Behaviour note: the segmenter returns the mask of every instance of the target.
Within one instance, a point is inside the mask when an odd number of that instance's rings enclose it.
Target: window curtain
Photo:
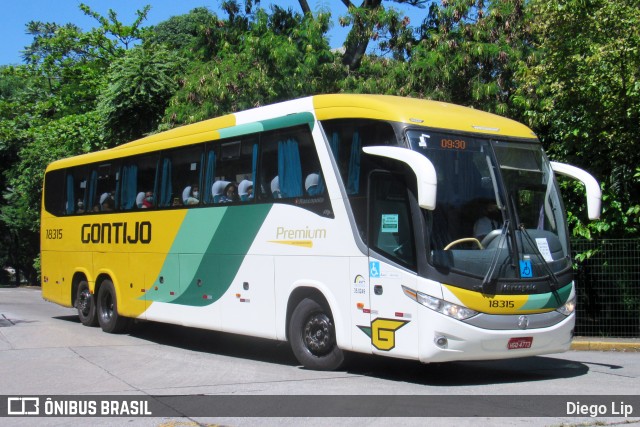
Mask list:
[[[164,158],[162,168],[162,180],[161,184],[160,193],[159,206],[171,206],[172,187],[171,158]]]
[[[347,187],[347,195],[359,194],[360,171],[361,155],[361,148],[362,144],[358,131],[355,131],[353,135],[351,149],[349,165]]]
[[[209,204],[213,203],[213,196],[212,189],[215,178],[215,166],[216,159],[215,152],[211,149],[207,154],[207,162],[205,178],[205,183],[204,187],[201,192],[204,196],[203,200],[205,204]]]
[[[67,196],[66,207],[66,214],[73,214],[75,211],[75,203],[74,186],[74,182],[73,175],[69,173],[66,177],[66,192]]]
[[[333,132],[332,135],[330,142],[330,147],[337,165],[338,163],[339,165],[339,156],[340,140],[338,132]]]
[[[283,198],[299,197],[302,196],[302,175],[298,142],[292,139],[278,143],[278,173],[280,189]]]
[[[85,210],[89,211],[94,208],[94,204],[97,204],[96,196],[97,186],[97,171],[93,170],[90,175],[88,190],[85,193],[85,198],[84,202]]]
[[[258,144],[254,144],[253,146],[252,157],[252,175],[253,195],[255,199],[258,189],[256,183],[257,172],[258,154]]]
[[[120,190],[120,194],[116,193],[116,208],[120,208],[126,210],[132,209],[135,205],[137,192],[137,176],[138,166],[133,164],[131,165],[122,167],[121,171],[120,184],[118,187]]]

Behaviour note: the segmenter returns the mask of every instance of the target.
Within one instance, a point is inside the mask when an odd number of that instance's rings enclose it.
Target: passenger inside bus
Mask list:
[[[230,182],[226,186],[222,195],[220,198],[219,202],[222,203],[228,203],[235,202],[239,200],[237,192],[237,188],[235,183],[234,182]]]
[[[198,185],[192,185],[194,186],[189,185],[183,190],[182,197],[184,205],[197,205],[199,202],[199,190]]]
[[[477,202],[478,210],[477,208],[478,215],[473,227],[473,236],[480,241],[490,232],[500,228],[502,223],[500,211],[494,200],[482,199]]]
[[[153,192],[149,191],[147,191],[142,202],[142,208],[152,208],[154,207],[154,203]]]

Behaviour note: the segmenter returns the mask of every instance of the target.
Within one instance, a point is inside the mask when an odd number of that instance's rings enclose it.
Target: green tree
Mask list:
[[[149,132],[155,130],[163,114],[168,101],[177,89],[178,85],[176,78],[182,67],[179,56],[160,46],[154,45],[136,47],[130,51],[123,57],[114,62],[109,71],[107,88],[101,93],[98,109],[105,122],[105,127],[112,145],[138,138]]]
[[[323,92],[333,82],[336,71],[335,56],[331,51],[325,36],[329,23],[329,15],[321,15],[316,17],[304,16],[275,6],[270,14],[259,8],[253,16],[245,15],[238,9],[230,9],[229,18],[214,28],[210,28],[201,36],[208,45],[206,49],[213,54],[211,59],[204,62],[196,61],[191,63],[178,91],[169,104],[163,120],[163,129],[273,102]]]
[[[42,180],[45,168],[48,163],[59,158],[105,147],[104,122],[95,110],[97,97],[106,85],[107,70],[110,64],[124,55],[128,48],[140,38],[143,32],[141,25],[149,8],[139,11],[133,25],[125,25],[118,20],[116,13],[111,10],[106,18],[90,10],[87,6],[81,5],[82,11],[98,20],[99,26],[85,33],[73,24],[61,25],[50,23],[32,22],[27,25],[27,32],[33,36],[33,42],[25,49],[25,66],[3,68],[0,73],[0,160],[2,160],[0,214],[3,250],[0,254],[0,261],[11,264],[34,283],[38,281],[33,261],[39,252],[39,216]]]
[[[19,160],[14,167],[7,171],[7,187],[3,194],[6,204],[0,208],[0,220],[8,230],[9,234],[6,243],[9,249],[7,256],[11,264],[28,278],[31,283],[38,283],[37,271],[32,263],[39,253],[39,220],[44,170],[50,162],[74,154],[91,151],[104,147],[104,142],[99,121],[99,116],[95,113],[87,113],[82,115],[69,116],[48,122],[41,126],[32,128],[27,132],[31,142],[23,146],[19,151]]]
[[[637,131],[637,124],[640,119],[640,11],[633,0],[610,2],[602,0],[564,0],[560,1],[532,0],[531,5],[533,15],[532,26],[536,36],[535,45],[539,52],[518,75],[518,93],[515,98],[525,117],[538,133],[553,158],[583,167],[593,173],[603,184],[603,215],[600,221],[587,224],[580,189],[573,184],[566,184],[570,201],[568,205],[574,232],[586,236],[594,233],[599,236],[620,237],[638,234],[638,203],[640,191],[636,168],[640,161],[640,137]]]
[[[150,5],[138,11],[136,18],[131,25],[126,25],[118,20],[116,12],[110,9],[106,18],[93,11],[85,4],[80,4],[80,8],[86,15],[94,18],[100,25],[86,32],[82,31],[78,26],[70,23],[63,25],[33,21],[27,23],[27,33],[33,37],[33,41],[25,50],[23,57],[33,74],[46,82],[47,94],[55,97],[60,100],[58,107],[64,110],[54,112],[59,116],[86,112],[94,108],[97,97],[102,87],[105,71],[114,60],[123,56],[127,49],[141,39],[143,32],[142,24],[150,9]]]
[[[201,7],[192,10],[186,14],[174,16],[165,21],[158,24],[148,31],[145,38],[145,42],[159,44],[165,46],[169,51],[180,52],[182,57],[190,61],[205,60],[210,60],[215,51],[216,41],[219,37],[220,28],[225,24],[207,8]]]

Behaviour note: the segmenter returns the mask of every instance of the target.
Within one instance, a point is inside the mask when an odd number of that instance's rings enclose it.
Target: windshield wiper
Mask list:
[[[524,224],[521,223],[518,228],[522,233],[532,248],[535,254],[539,259],[544,267],[552,282],[551,289],[554,293],[559,287],[559,282],[556,275],[551,269],[549,265],[544,257],[538,248],[535,242],[528,232]],[[524,252],[524,246],[523,249]]]
[[[488,270],[482,282],[481,287],[483,293],[486,293],[486,287],[491,281],[495,272],[503,243],[507,234],[507,231],[509,227],[509,220],[505,220],[502,228],[497,247],[494,253]]]

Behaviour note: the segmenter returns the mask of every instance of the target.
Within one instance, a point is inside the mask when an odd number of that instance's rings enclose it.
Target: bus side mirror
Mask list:
[[[366,154],[393,159],[405,163],[413,171],[417,178],[417,197],[419,206],[429,210],[434,210],[436,206],[437,182],[437,178],[435,168],[429,159],[421,154],[405,148],[389,146],[371,146],[361,148]]]
[[[551,165],[554,172],[570,177],[583,183],[586,189],[588,216],[590,220],[594,220],[600,218],[601,208],[601,190],[597,181],[591,174],[577,167],[562,163],[551,161]]]

